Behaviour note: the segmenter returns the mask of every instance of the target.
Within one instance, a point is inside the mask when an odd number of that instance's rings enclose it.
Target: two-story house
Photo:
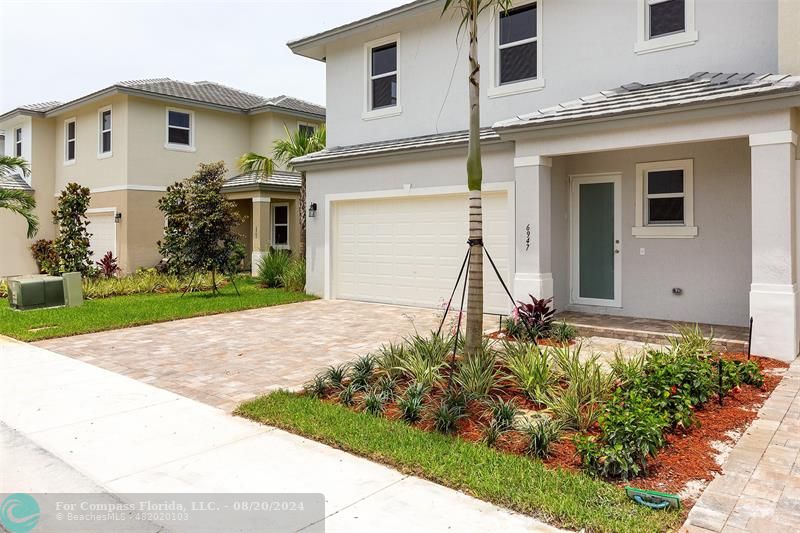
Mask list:
[[[156,243],[163,236],[164,218],[156,206],[168,185],[191,175],[199,163],[223,160],[230,173],[224,189],[228,198],[235,201],[244,221],[237,229],[247,250],[247,263],[255,264],[270,247],[296,249],[300,232],[298,211],[300,175],[279,168],[270,178],[238,174],[237,161],[245,152],[271,153],[274,141],[302,128],[312,131],[325,121],[325,108],[288,96],[266,98],[212,82],[184,82],[167,79],[124,81],[66,103],[52,102],[20,107],[0,116],[0,130],[5,132],[5,153],[24,157],[30,164],[31,176],[7,176],[0,186],[26,189],[35,195],[41,227],[37,238],[54,238],[57,234],[50,214],[58,195],[68,182],[76,182],[91,189],[91,207],[88,213],[91,248],[96,259],[111,250],[125,272],[156,265],[161,260]],[[0,213],[0,277],[36,272],[25,234],[24,220],[9,213]]]
[[[518,299],[553,296],[557,309],[744,326],[754,317],[753,352],[794,359],[800,342],[798,193],[798,145],[800,94],[800,72],[800,2],[779,0],[517,0],[507,13],[484,12],[479,19],[479,58],[481,66],[484,243]],[[288,44],[294,53],[326,63],[328,149],[293,161],[308,174],[308,202],[317,204],[320,215],[308,221],[308,290],[320,296],[433,307],[448,298],[466,250],[467,216],[465,160],[468,122],[467,48],[458,13],[442,13],[442,0],[420,0]],[[487,263],[485,279],[487,311],[509,313],[510,303]]]

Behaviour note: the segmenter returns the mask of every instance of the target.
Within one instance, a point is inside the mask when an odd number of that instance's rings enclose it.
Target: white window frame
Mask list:
[[[669,0],[637,0],[637,41],[634,48],[635,53],[642,54],[671,49],[695,44],[699,38],[695,23],[695,0],[685,0],[685,20],[684,31],[651,38],[649,36],[649,6],[664,2]]]
[[[271,215],[270,219],[271,223],[271,239],[272,247],[276,249],[290,249],[291,237],[290,223],[291,215],[288,203],[282,202],[284,203],[272,203],[271,208]],[[276,227],[286,225],[286,244],[275,244]],[[275,211],[277,207],[286,207],[287,213],[287,219],[285,224],[276,224]]]
[[[364,44],[364,76],[365,84],[363,120],[369,120],[399,115],[402,111],[401,102],[401,77],[400,73],[401,67],[401,45],[400,34],[396,33],[368,42]],[[372,50],[388,44],[396,43],[396,48],[397,70],[392,73],[387,73],[380,76],[383,77],[394,74],[397,78],[397,102],[394,106],[389,106],[376,109],[372,109],[372,77],[371,73],[372,65]]]
[[[111,104],[98,109],[97,118],[98,116],[98,133],[97,156],[98,159],[103,159],[113,157],[113,132],[114,114]],[[110,112],[111,126],[107,131],[103,129],[102,117],[104,112]],[[110,137],[110,147],[109,151],[105,152],[102,151],[103,146],[102,141],[104,132],[108,132]]]
[[[76,163],[77,155],[77,122],[75,117],[65,119],[64,124],[64,166],[72,165]],[[74,124],[75,136],[70,142],[69,135],[69,124]],[[69,158],[69,143],[73,142],[73,150],[74,154],[72,159]]]
[[[693,202],[694,192],[693,159],[676,160],[642,163],[636,165],[635,225],[632,229],[632,236],[639,238],[692,238],[698,236],[698,229],[694,224],[694,215]],[[653,197],[684,197],[684,222],[680,224],[647,224],[647,199]],[[684,174],[683,193],[650,195],[647,191],[647,173],[654,171],[667,171],[670,170],[682,170]]]
[[[165,141],[164,148],[168,150],[188,152],[195,152],[195,133],[196,129],[195,114],[192,110],[170,107],[165,107]],[[169,121],[169,112],[171,111],[190,115],[189,116],[190,125],[188,129],[189,133],[189,145],[173,143],[169,143],[169,131],[170,127],[181,129],[187,129],[177,126],[170,126]]]
[[[22,127],[15,127],[13,133],[14,137],[13,139],[14,151],[13,153],[15,157],[23,157],[24,151],[24,147],[23,143],[24,133]]]
[[[297,124],[297,128],[298,132],[300,131],[302,126],[303,127],[310,128],[316,133],[317,129],[318,129],[318,125],[312,123],[302,122],[298,122]]]
[[[543,6],[544,0],[518,0],[513,2],[512,9],[531,4],[536,4],[536,37],[503,45],[499,45],[500,31],[500,12],[496,12],[489,27],[489,41],[492,47],[492,52],[490,56],[489,67],[492,74],[491,83],[487,91],[487,97],[493,98],[519,94],[540,90],[544,88],[546,84],[543,74],[543,48],[542,44],[543,28]],[[500,49],[528,43],[537,42],[537,78],[512,82],[500,84]]]

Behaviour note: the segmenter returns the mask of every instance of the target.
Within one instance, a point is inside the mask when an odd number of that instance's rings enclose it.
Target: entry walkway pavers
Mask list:
[[[723,474],[711,482],[690,513],[685,526],[686,530],[700,533],[708,531],[728,533],[796,531],[800,530],[800,359],[796,359],[791,365],[781,382],[761,408],[759,416],[737,443],[723,467]]]
[[[323,493],[326,503],[326,531],[351,533],[381,531],[481,532],[486,531],[557,531],[545,524],[424,480],[410,476],[289,433],[229,415],[224,411],[66,356],[0,337],[0,444],[0,487],[3,491],[56,492],[101,490],[110,493],[192,492]]]

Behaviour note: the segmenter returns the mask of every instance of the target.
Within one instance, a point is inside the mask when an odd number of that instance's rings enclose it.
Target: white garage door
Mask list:
[[[466,242],[468,231],[466,194],[446,195],[344,201],[333,203],[332,297],[337,298],[428,307],[441,307],[449,297],[467,250]],[[509,287],[510,219],[512,215],[506,192],[483,192],[484,242]],[[484,259],[485,307],[486,312],[509,313],[510,302],[488,261]],[[460,291],[454,301],[456,306],[460,300]]]
[[[115,258],[117,256],[116,241],[116,226],[113,212],[89,214],[87,218],[90,223],[87,229],[91,235],[90,240],[90,248],[93,252],[92,257],[92,261],[99,261],[108,251],[112,251]]]

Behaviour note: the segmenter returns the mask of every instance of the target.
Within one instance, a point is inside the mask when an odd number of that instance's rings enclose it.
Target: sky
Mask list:
[[[294,55],[286,46],[287,41],[306,36],[404,4],[410,0],[269,0],[189,1],[185,0],[79,1],[0,0],[0,114],[23,104],[55,100],[64,102],[104,88],[123,80],[167,77],[184,81],[215,81],[267,97],[286,94],[321,104],[325,104],[325,71],[323,63]]]

